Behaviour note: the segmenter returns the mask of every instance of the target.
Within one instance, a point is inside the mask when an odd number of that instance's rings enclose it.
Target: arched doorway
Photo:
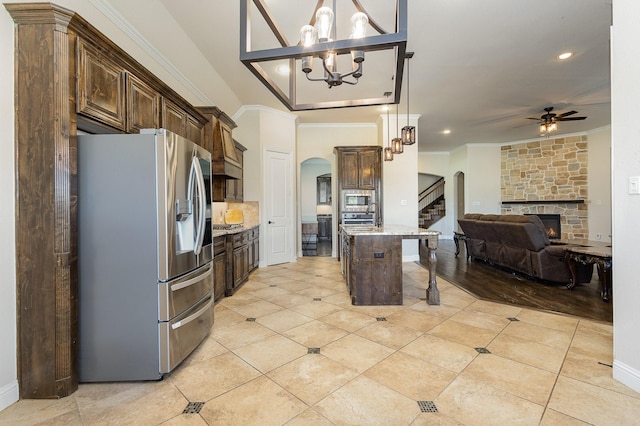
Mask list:
[[[311,158],[302,162],[300,168],[300,197],[299,204],[302,227],[301,238],[301,251],[303,256],[332,256],[332,228],[333,224],[332,211],[333,199],[331,189],[331,163],[325,159],[317,158]]]

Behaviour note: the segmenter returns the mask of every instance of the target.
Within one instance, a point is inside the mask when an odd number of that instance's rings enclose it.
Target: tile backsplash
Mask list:
[[[259,202],[255,201],[247,201],[242,203],[238,203],[216,202],[212,203],[212,219],[214,224],[220,224],[224,223],[224,212],[230,209],[239,209],[243,211],[244,221],[244,226],[249,227],[259,225],[260,219]]]

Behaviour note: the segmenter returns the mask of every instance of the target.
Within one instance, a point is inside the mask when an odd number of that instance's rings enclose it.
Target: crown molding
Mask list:
[[[88,1],[103,14],[135,43],[154,59],[157,63],[191,92],[198,100],[203,105],[214,105],[214,102],[180,71],[156,48],[128,21],[106,0],[90,0]]]
[[[299,119],[297,115],[284,111],[261,105],[242,105],[232,116],[232,120],[236,121],[244,114],[248,112],[255,111],[278,115],[284,118],[296,120]]]

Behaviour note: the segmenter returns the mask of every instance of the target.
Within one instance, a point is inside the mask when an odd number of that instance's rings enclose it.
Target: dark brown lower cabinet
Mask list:
[[[353,305],[402,305],[403,301],[402,284],[402,237],[390,235],[360,235],[343,238],[343,251],[345,268],[344,272]]]
[[[225,297],[227,282],[227,267],[226,244],[226,236],[214,237],[214,258],[213,262],[214,268],[214,300],[217,302]]]
[[[259,260],[259,228],[256,227],[251,229],[227,236],[227,286],[225,292],[226,296],[231,296],[246,282],[251,271],[257,268]]]

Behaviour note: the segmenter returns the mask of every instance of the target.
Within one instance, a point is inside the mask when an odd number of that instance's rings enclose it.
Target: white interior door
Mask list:
[[[265,201],[266,227],[265,249],[266,265],[270,265],[289,262],[291,258],[291,253],[293,230],[293,207],[291,178],[292,174],[291,167],[292,162],[290,154],[266,150],[265,155]]]

